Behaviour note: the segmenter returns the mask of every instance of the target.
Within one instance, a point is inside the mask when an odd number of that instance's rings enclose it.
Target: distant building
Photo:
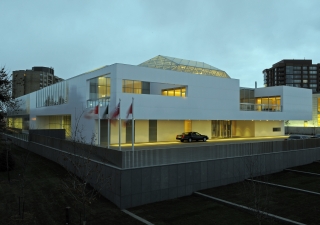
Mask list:
[[[57,83],[64,80],[56,76],[54,76],[54,70],[53,68],[45,67],[32,67],[32,70],[19,70],[13,71],[12,76],[12,97],[15,98],[25,95],[56,83]]]
[[[282,86],[282,85],[312,89],[313,93],[320,93],[320,78],[319,80],[320,72],[320,64],[312,64],[312,60],[307,60],[299,59],[297,60],[282,60],[274,64],[271,68],[263,70],[264,78],[264,83],[266,87],[275,86]]]

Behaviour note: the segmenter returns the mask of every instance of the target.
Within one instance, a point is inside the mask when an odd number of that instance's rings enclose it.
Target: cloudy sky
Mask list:
[[[53,67],[56,75],[65,79],[102,66],[117,63],[136,65],[158,55],[162,55],[204,62],[226,71],[233,78],[240,79],[240,85],[244,87],[254,87],[254,81],[258,81],[258,86],[263,86],[263,79],[262,70],[283,59],[312,59],[314,63],[320,63],[320,1],[316,0],[163,0],[118,0],[114,1],[100,0],[0,0],[1,17],[0,24],[1,29],[0,66],[5,66],[8,71],[30,69],[34,66],[44,66]]]

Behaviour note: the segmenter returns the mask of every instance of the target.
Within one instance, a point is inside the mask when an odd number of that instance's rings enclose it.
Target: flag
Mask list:
[[[133,111],[132,106],[132,102],[127,112],[126,119],[123,123],[123,126],[126,126],[129,121],[129,119],[128,119],[130,114],[132,114],[132,109]]]
[[[128,119],[129,115],[132,114],[132,102],[127,112],[127,114],[126,118]]]
[[[108,115],[109,114],[108,110],[109,111],[108,107],[110,106],[108,104],[107,107],[103,115]]]
[[[108,119],[110,119],[112,124],[115,125],[115,121],[112,121],[117,118],[120,112],[120,102],[119,102],[116,108],[113,112],[110,118]]]
[[[99,105],[98,105],[92,110],[91,110],[84,114],[84,118],[88,119],[92,119],[94,116],[94,115],[99,113]]]
[[[120,110],[120,104],[119,102],[116,108],[111,116],[111,119],[113,119],[117,118],[118,114],[119,116]]]
[[[99,114],[99,105],[95,106],[94,110],[94,114]]]

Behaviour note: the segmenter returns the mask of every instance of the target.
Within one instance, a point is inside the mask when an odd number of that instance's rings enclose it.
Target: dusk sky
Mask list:
[[[314,63],[320,63],[320,0],[224,0],[218,1],[212,0],[163,0],[159,1],[145,0],[121,0],[117,1],[97,0],[86,1],[82,0],[0,0],[1,15],[0,24],[1,29],[0,66],[5,66],[8,71],[30,69],[34,66],[53,67],[57,76],[66,79],[105,65],[117,63],[136,65],[156,56],[161,55],[197,61],[204,62],[227,72],[231,78],[240,79],[240,85],[244,87],[254,87],[254,81],[258,81],[258,87],[263,86],[263,77],[262,70],[283,59],[312,59]]]

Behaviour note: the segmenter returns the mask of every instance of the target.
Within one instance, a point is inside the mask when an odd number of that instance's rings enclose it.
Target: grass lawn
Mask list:
[[[316,162],[309,164],[296,167],[290,168],[290,169],[302,171],[307,172],[315,173],[320,174],[320,162]]]
[[[78,205],[70,196],[66,195],[61,187],[61,181],[67,174],[64,168],[53,162],[42,157],[32,153],[25,150],[14,146],[12,150],[16,165],[14,170],[10,172],[11,182],[8,182],[7,172],[0,172],[0,216],[1,220],[0,224],[18,224],[19,220],[18,211],[19,206],[18,202],[22,189],[20,186],[22,183],[18,175],[22,173],[23,160],[28,154],[27,164],[25,172],[25,201],[24,224],[43,224],[48,225],[65,224],[65,207],[70,205],[70,216],[71,224],[79,224],[79,214]],[[111,202],[100,196],[90,205],[87,216],[88,220],[87,224],[143,224],[124,213]],[[1,145],[0,152],[4,146]]]
[[[270,175],[268,181],[268,182],[292,187],[301,189],[320,193],[320,176],[316,176],[305,174],[292,172],[288,171],[278,173]],[[319,166],[320,168],[320,163]]]
[[[317,196],[289,190],[288,189],[266,186],[269,194],[269,202],[267,207],[265,211],[280,216],[299,222],[307,224],[320,224],[320,196]],[[251,207],[253,206],[249,200],[248,202],[247,196],[250,196],[254,189],[245,188],[243,182],[239,183],[223,186],[216,188],[208,189],[200,192],[209,195],[239,204],[245,205]],[[289,186],[289,181],[287,184],[284,180],[282,184]],[[262,195],[264,195],[265,191],[261,191]]]
[[[237,224],[242,225],[253,224],[257,224],[257,221],[252,214],[216,202],[199,196],[192,195],[172,200],[165,201],[127,209],[130,211],[142,217],[155,224],[188,224],[192,225],[197,224],[203,224],[232,225]],[[263,224],[280,224],[273,221],[269,221]]]

